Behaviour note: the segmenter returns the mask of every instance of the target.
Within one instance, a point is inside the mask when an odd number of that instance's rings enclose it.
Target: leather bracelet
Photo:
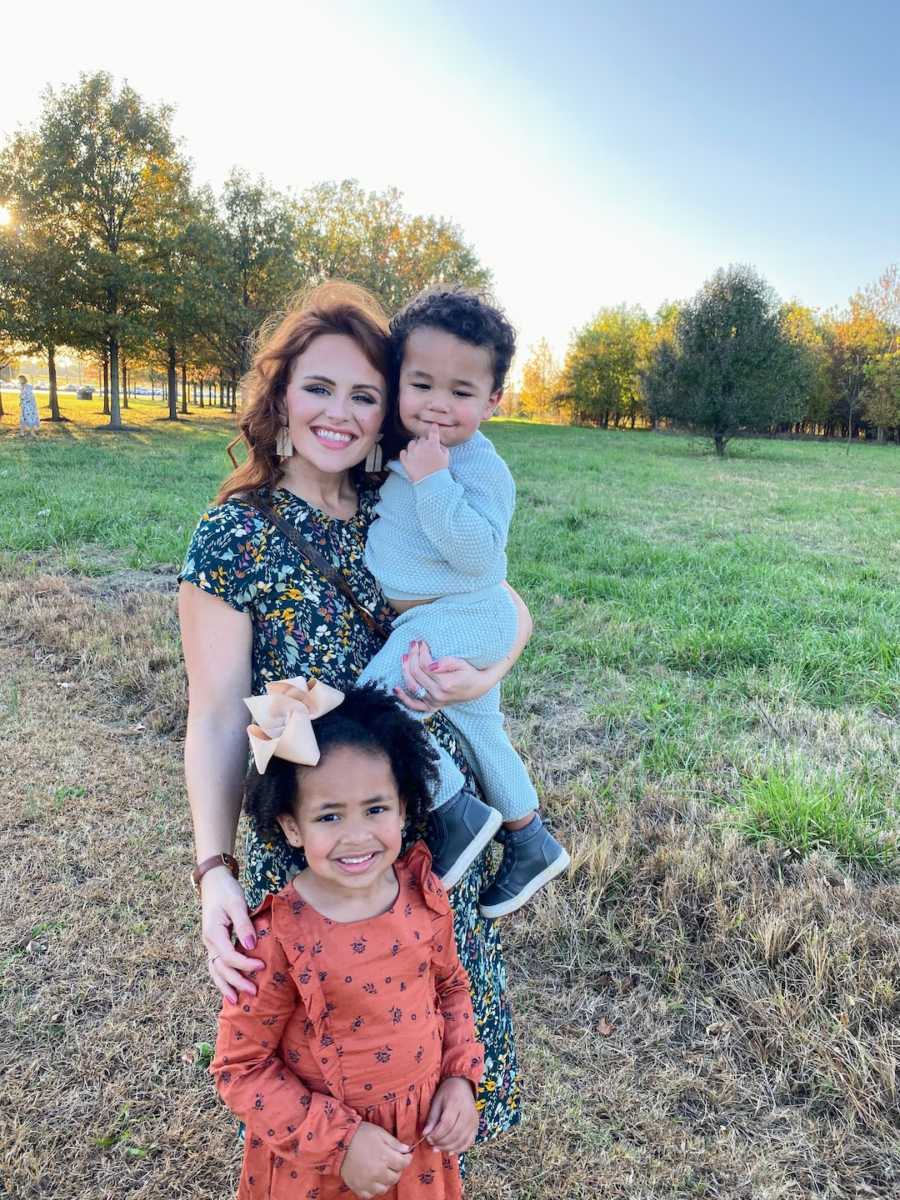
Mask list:
[[[200,862],[192,869],[190,878],[195,891],[199,894],[201,881],[207,872],[219,866],[226,866],[235,879],[239,879],[239,863],[233,855],[224,852],[212,856]]]

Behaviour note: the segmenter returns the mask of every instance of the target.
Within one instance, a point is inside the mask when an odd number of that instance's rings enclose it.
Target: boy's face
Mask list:
[[[444,330],[421,325],[408,336],[400,371],[398,404],[401,423],[407,431],[417,437],[427,437],[433,425],[438,427],[441,444],[447,448],[459,445],[472,437],[483,421],[492,415],[501,397],[501,389],[493,390],[493,365],[491,353],[487,348],[469,343]]]

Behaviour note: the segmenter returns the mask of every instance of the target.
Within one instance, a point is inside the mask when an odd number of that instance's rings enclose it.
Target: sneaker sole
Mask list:
[[[532,897],[535,892],[566,869],[570,863],[570,856],[564,848],[560,855],[540,873],[531,880],[525,888],[510,899],[494,905],[479,905],[479,910],[484,917],[494,919],[508,915],[522,906]]]
[[[465,848],[463,852],[440,879],[444,887],[448,891],[456,885],[471,865],[493,838],[502,823],[502,817],[498,810],[492,809],[490,816],[474,839]]]

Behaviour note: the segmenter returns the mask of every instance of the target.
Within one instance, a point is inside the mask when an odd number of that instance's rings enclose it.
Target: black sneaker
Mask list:
[[[527,902],[535,892],[568,867],[571,857],[542,824],[539,814],[535,814],[534,820],[521,830],[502,830],[498,836],[505,846],[502,860],[496,877],[480,896],[480,912],[484,917],[497,918],[510,914]]]
[[[433,870],[448,891],[453,887],[495,835],[502,821],[501,813],[480,801],[470,790],[463,789],[453,798],[430,813],[431,841],[435,848],[433,855]]]

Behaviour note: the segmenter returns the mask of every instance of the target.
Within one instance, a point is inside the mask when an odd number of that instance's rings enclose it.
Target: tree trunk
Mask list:
[[[174,342],[170,341],[167,350],[167,381],[168,403],[168,419],[173,421],[177,420],[177,385],[176,362],[176,350]]]
[[[219,388],[218,392],[219,396],[219,408],[225,408],[225,381],[224,376],[221,376],[219,382]]]
[[[883,444],[885,441],[885,431],[884,427],[879,425],[877,428],[877,442]]]
[[[49,399],[51,420],[55,422],[61,421],[58,399],[57,376],[55,357],[55,345],[49,344],[47,348],[49,383]]]
[[[109,373],[110,395],[110,417],[109,428],[119,431],[122,427],[119,390],[120,379],[119,374],[119,343],[117,337],[109,336]]]
[[[237,402],[237,382],[233,378],[230,384],[230,407],[232,412],[236,412]]]
[[[714,432],[714,441],[716,454],[721,457],[725,455],[726,440],[727,442],[725,435],[720,432]]]
[[[127,364],[123,355],[122,362],[122,399],[124,408],[128,409],[129,405],[128,392],[128,381]]]
[[[198,387],[199,407],[202,411],[204,407],[204,380],[201,375]]]
[[[186,364],[183,359],[181,366],[181,411],[182,415],[188,415],[188,389]]]
[[[104,349],[102,364],[103,388],[103,411],[104,415],[110,415],[109,382],[109,364],[108,351]]]

